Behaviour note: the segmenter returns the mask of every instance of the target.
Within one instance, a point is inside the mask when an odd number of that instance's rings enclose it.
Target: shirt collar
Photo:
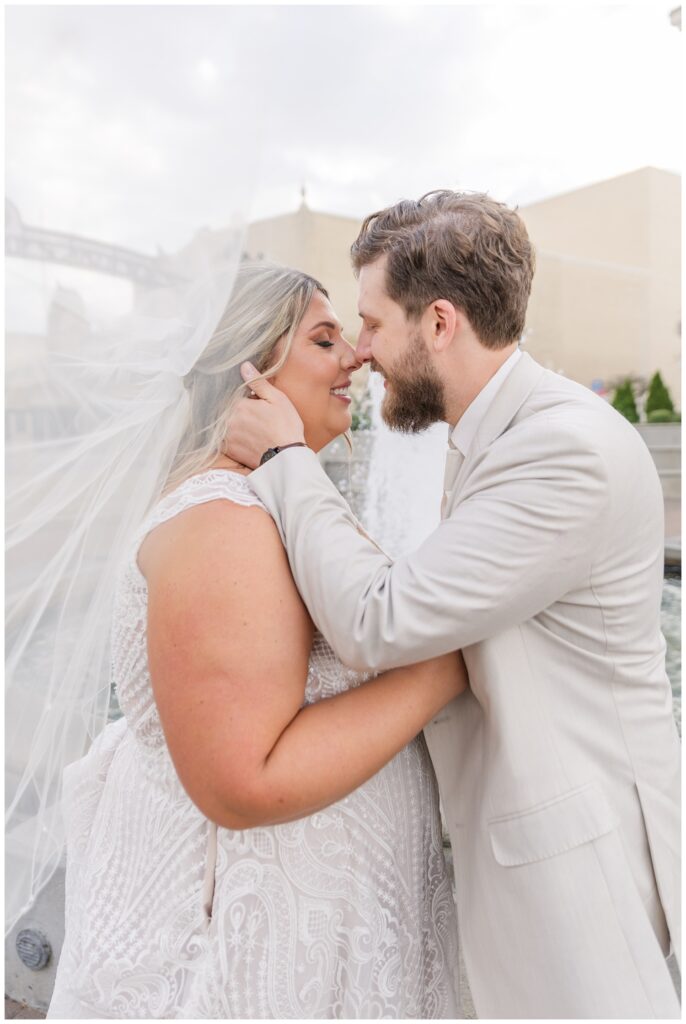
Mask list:
[[[482,420],[495,396],[521,356],[521,351],[518,346],[472,401],[454,428],[449,433],[449,446],[458,449],[464,458],[467,455]]]

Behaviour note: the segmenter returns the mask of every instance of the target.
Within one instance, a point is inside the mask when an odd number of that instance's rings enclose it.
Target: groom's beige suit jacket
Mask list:
[[[273,514],[287,549],[296,582],[315,622],[346,664],[381,671],[462,647],[472,688],[448,705],[425,730],[453,847],[461,940],[477,1013],[481,1017],[651,1018],[679,1016],[678,1005],[664,959],[670,943],[678,950],[680,901],[679,749],[659,623],[663,572],[663,498],[651,456],[634,427],[587,389],[545,370],[523,354],[491,402],[444,505],[444,520],[419,550],[394,562],[358,531],[356,521],[312,453],[296,447],[251,474],[251,485]]]

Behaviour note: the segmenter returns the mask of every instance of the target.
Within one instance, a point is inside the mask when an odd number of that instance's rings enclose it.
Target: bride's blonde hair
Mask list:
[[[221,452],[231,412],[236,402],[245,395],[248,386],[242,380],[239,367],[245,360],[254,363],[262,380],[272,377],[282,368],[288,357],[295,334],[315,292],[320,292],[328,298],[328,293],[318,281],[301,271],[266,262],[242,263],[237,273],[231,297],[215,331],[190,373],[184,379],[190,398],[187,423],[164,490],[171,490],[185,479],[210,467]],[[273,361],[274,349],[283,338],[283,344],[277,358]]]

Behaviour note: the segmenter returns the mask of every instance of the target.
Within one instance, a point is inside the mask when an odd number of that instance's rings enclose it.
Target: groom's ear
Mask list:
[[[427,309],[425,315],[428,332],[429,346],[433,352],[438,353],[444,352],[451,344],[462,325],[461,321],[463,315],[449,300],[439,299],[431,303]]]

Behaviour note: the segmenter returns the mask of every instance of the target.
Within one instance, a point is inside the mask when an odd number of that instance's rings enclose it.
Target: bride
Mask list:
[[[241,266],[230,301],[208,345],[185,380],[189,401],[186,427],[163,495],[142,524],[118,577],[112,634],[112,675],[123,717],[105,728],[87,756],[68,767],[64,783],[67,836],[66,932],[49,1018],[452,1018],[459,1016],[456,916],[444,857],[435,778],[420,729],[467,686],[459,653],[371,677],[344,667],[316,629],[295,587],[276,526],[249,486],[246,469],[223,454],[228,415],[241,390],[238,365],[247,358],[292,400],[304,421],[306,442],[315,452],[351,427],[349,376],[359,365],[321,285],[301,272],[262,263]],[[345,578],[330,583],[345,589]]]

